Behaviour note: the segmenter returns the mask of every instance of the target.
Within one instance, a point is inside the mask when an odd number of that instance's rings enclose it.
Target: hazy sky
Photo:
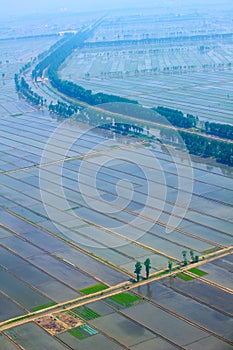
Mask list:
[[[158,0],[144,0],[143,3],[139,0],[0,0],[0,17],[6,17],[12,15],[21,15],[34,13],[57,12],[65,8],[68,11],[78,12],[96,10],[100,9],[101,10],[117,8],[126,6],[129,7],[136,5],[137,6],[146,4],[146,6],[153,5]]]
[[[223,4],[233,4],[233,0],[142,0],[74,0],[0,0],[0,18],[6,18],[12,15],[17,15],[19,16],[28,14],[35,13],[58,12],[65,9],[69,12],[77,12],[97,10],[104,10],[127,7],[147,7],[157,5],[167,6],[170,8],[179,6],[181,10],[185,6],[192,4],[197,7],[201,6],[217,4],[223,6]]]

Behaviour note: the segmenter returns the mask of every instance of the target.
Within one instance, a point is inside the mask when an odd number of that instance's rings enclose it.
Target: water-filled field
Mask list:
[[[135,252],[138,259],[154,255],[153,270],[166,266],[167,257],[182,260],[182,250],[194,249],[199,255],[210,249],[232,245],[231,189],[232,177],[230,168],[212,163],[211,172],[208,166],[198,162],[198,158],[188,164],[183,164],[182,155],[178,153],[174,159],[155,143],[152,148],[147,148],[136,141],[125,138],[110,139],[105,135],[93,130],[86,132],[82,125],[73,122],[65,124],[65,130],[59,129],[59,123],[44,112],[37,112],[16,117],[9,117],[2,120],[1,136],[2,152],[1,174],[0,181],[3,186],[1,191],[2,201],[11,212],[29,220],[39,226],[77,243],[89,251],[119,266],[131,266],[135,259]],[[40,239],[28,229],[25,222],[21,221],[23,236],[36,244],[43,244],[45,233],[40,232]],[[173,216],[177,221],[177,226],[168,233],[165,226]],[[20,250],[20,254],[27,254],[28,245],[21,243],[25,246]],[[74,140],[70,146],[66,135],[68,131]],[[49,250],[49,240],[55,240],[46,236],[45,246]],[[179,195],[190,202],[183,203],[177,199]],[[41,156],[50,146],[49,150],[41,161]],[[174,216],[174,208],[177,204],[179,209]],[[17,250],[18,245],[7,241]],[[184,187],[180,188],[179,180],[184,183]],[[47,162],[41,168],[40,162]],[[200,203],[205,208],[200,211]],[[179,166],[182,171],[178,177]],[[212,193],[218,193],[217,199]],[[83,158],[87,153],[89,157]],[[175,166],[171,167],[172,161]]]
[[[189,113],[204,119],[218,121],[232,124],[232,105],[233,91],[231,63],[232,59],[231,45],[223,46],[218,49],[214,49],[207,53],[200,53],[197,46],[182,50],[174,48],[164,48],[153,54],[153,47],[141,44],[136,49],[124,47],[115,48],[111,46],[106,48],[97,48],[79,50],[67,59],[66,65],[62,67],[60,74],[63,79],[71,80],[95,92],[103,92],[119,95],[136,100],[147,107],[163,106],[180,110],[184,113]]]
[[[2,315],[3,319],[21,314],[26,311],[42,305],[73,299],[79,296],[79,290],[102,281],[112,285],[128,279],[124,272],[133,274],[135,262],[139,260],[142,264],[149,256],[152,266],[151,273],[166,268],[168,260],[182,261],[182,250],[187,250],[188,258],[191,248],[199,256],[209,251],[232,245],[231,189],[232,178],[231,169],[225,166],[215,164],[205,165],[196,158],[190,163],[182,160],[183,155],[178,152],[174,158],[157,144],[149,148],[141,144],[136,140],[125,137],[111,138],[103,132],[93,130],[87,131],[85,126],[72,121],[62,125],[45,112],[35,111],[15,117],[9,116],[1,119],[1,202],[4,207],[1,211],[1,242],[2,246],[1,263],[8,272],[1,272],[6,275],[5,292],[12,302],[8,315]],[[72,242],[90,253],[118,267],[123,273],[114,270],[64,242],[59,239]],[[208,273],[207,279],[223,283],[223,274],[218,272],[221,266],[210,267],[207,263],[205,268]],[[167,232],[166,225],[172,218],[176,226]],[[225,271],[224,286],[231,288],[230,279]],[[25,296],[30,289],[30,298]],[[23,292],[12,294],[14,290]],[[178,177],[179,166],[182,170]],[[211,195],[218,192],[218,197]],[[185,184],[181,189],[180,183]]]
[[[233,337],[232,330],[232,319],[230,315],[230,293],[226,292],[216,285],[210,285],[205,280],[201,281],[198,277],[186,282],[178,277],[167,277],[155,282],[138,287],[132,291],[138,295],[133,294],[134,301],[125,304],[121,303],[128,294],[123,294],[118,298],[108,298],[101,301],[96,301],[84,306],[70,310],[69,315],[80,314],[83,324],[76,329],[76,333],[67,330],[52,336],[33,323],[11,328],[2,334],[2,341],[9,346],[5,335],[27,349],[37,349],[38,344],[46,344],[51,347],[58,346],[69,346],[73,349],[89,349],[93,344],[115,350],[129,347],[135,350],[156,348],[161,350],[178,348],[194,350],[202,348],[214,350],[230,350]],[[223,259],[231,260],[230,254]],[[88,314],[88,324],[84,323]],[[221,259],[215,261],[221,264]],[[33,344],[30,342],[33,335]],[[43,334],[43,340],[39,339]],[[204,270],[204,265],[200,268]]]
[[[58,350],[62,350],[68,348],[64,345],[63,345],[57,340],[53,337],[52,337],[47,333],[40,327],[34,323],[27,323],[27,324],[16,327],[7,331],[6,334],[12,338],[13,338],[15,342],[16,342],[24,348],[29,350],[30,349],[35,350],[33,349],[37,349],[41,347],[45,349]]]
[[[98,92],[110,93],[137,100],[143,105],[147,107],[151,107],[162,106],[180,110],[184,113],[189,113],[199,117],[200,119],[218,122],[228,123],[232,124],[232,100],[233,96],[232,92],[233,88],[232,81],[232,70],[225,71],[195,72],[166,74],[168,73],[157,73],[151,76],[115,78],[105,78],[94,77],[87,79],[78,77],[77,73],[72,74],[72,80],[88,89]],[[69,78],[64,73],[63,78]],[[79,70],[76,67],[76,72]]]
[[[23,53],[19,42],[13,42],[10,51],[6,42],[0,44],[4,58],[0,70],[0,112],[0,280],[2,281],[0,295],[0,322],[4,321],[50,305],[78,298],[82,289],[100,283],[112,286],[133,278],[136,261],[144,262],[149,257],[151,262],[151,274],[167,267],[169,259],[175,264],[183,260],[183,251],[187,251],[187,258],[191,259],[190,251],[201,257],[211,251],[231,246],[233,241],[232,193],[232,169],[211,160],[206,161],[197,157],[190,158],[186,152],[163,146],[159,143],[145,144],[139,139],[114,135],[102,130],[87,127],[72,120],[65,123],[59,121],[44,110],[38,110],[18,97],[14,89],[13,76],[22,65],[48,47],[54,40],[46,38],[33,42],[29,39]],[[232,309],[230,301],[232,285],[232,258],[228,256],[201,266],[204,278],[192,277],[190,281],[172,277],[134,290],[143,299],[126,306],[111,299],[91,303],[89,313],[97,317],[73,332],[66,331],[53,337],[35,323],[26,323],[2,332],[0,338],[4,350],[15,350],[15,343],[28,350],[45,349],[89,349],[93,347],[114,350],[129,347],[134,350],[151,349],[165,350],[179,348],[193,350],[201,348],[209,350],[229,350],[232,346]],[[116,78],[116,74],[101,74],[103,69],[102,58],[95,55],[89,57],[73,56],[62,74],[80,79],[80,69],[91,73],[89,77],[81,76],[80,83],[97,91],[110,92],[135,98],[147,106],[161,104],[210,119],[232,122],[232,70],[206,72],[203,66],[200,71],[184,72],[184,56],[188,57],[191,66],[200,60],[200,53],[190,49],[178,55],[170,53],[166,62],[162,51],[156,61],[145,56],[132,63],[132,52],[123,53],[121,58],[109,55],[106,71],[123,69],[123,77]],[[226,52],[233,54],[230,46],[205,54],[205,64],[218,65],[224,60],[224,69],[229,62]],[[166,74],[160,71],[173,65],[182,65],[181,74]]]

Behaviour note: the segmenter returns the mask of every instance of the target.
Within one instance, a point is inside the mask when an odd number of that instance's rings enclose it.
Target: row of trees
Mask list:
[[[229,143],[222,141],[211,139],[201,135],[184,132],[185,131],[180,131],[179,133],[184,141],[189,153],[203,157],[211,157],[217,160],[217,162],[223,163],[233,167],[233,143]]]
[[[15,74],[14,78],[15,82],[16,90],[26,98],[28,102],[29,102],[37,106],[42,107],[46,104],[47,100],[45,99],[41,96],[34,92],[25,79],[18,74]],[[71,103],[67,103],[58,101],[55,105],[52,101],[48,108],[50,112],[54,113],[64,118],[69,118],[80,111],[81,107],[77,104]],[[25,66],[24,69],[27,69],[28,66]]]
[[[19,74],[15,74],[14,78],[16,89],[19,93],[23,95],[27,100],[29,102],[35,105],[39,106],[43,106],[46,102],[46,100],[42,97],[33,91],[29,85],[23,77],[19,77],[21,76]]]
[[[55,113],[64,118],[69,118],[74,115],[74,114],[79,112],[80,108],[77,104],[66,104],[68,103],[58,101],[55,105],[51,102],[49,106],[49,111],[53,113]]]
[[[72,98],[78,99],[91,105],[96,105],[104,103],[113,102],[119,102],[138,103],[137,101],[133,101],[119,96],[106,94],[100,92],[95,94],[90,90],[88,90],[70,81],[60,79],[58,75],[58,70],[61,65],[65,61],[67,57],[71,55],[74,50],[82,46],[84,42],[92,32],[91,30],[86,30],[70,36],[69,35],[68,39],[64,40],[58,45],[51,50],[49,50],[48,54],[37,64],[35,68],[32,72],[32,78],[36,80],[38,77],[42,77],[46,69],[47,73],[52,85],[59,91],[64,94]]]
[[[59,40],[57,41],[45,51],[39,54],[37,58],[39,60],[37,61],[42,61],[45,57],[49,56],[52,52],[56,51],[66,40],[70,40],[68,39],[74,34],[70,33],[65,33],[63,37]]]
[[[184,115],[181,111],[173,109],[160,106],[151,109],[163,116],[173,125],[179,127],[188,129],[189,128],[196,128],[199,120],[199,118],[190,114]],[[219,137],[233,140],[233,126],[229,124],[225,124],[206,121],[205,124],[205,129],[200,130],[203,131],[207,134],[215,135]]]
[[[36,61],[36,56],[33,60],[33,58],[30,59],[32,60],[24,64],[25,65],[21,67],[19,72],[20,74],[24,72],[30,68]]]
[[[143,127],[138,126],[133,124],[125,123],[121,123],[118,122],[114,123],[110,123],[102,125],[101,124],[101,128],[114,131],[116,133],[124,135],[128,135],[130,134],[137,135],[142,134],[144,130]]]
[[[190,253],[191,263],[195,263],[199,261],[199,256],[194,254],[194,251],[191,249],[189,253]],[[184,266],[188,265],[189,262],[187,256],[187,251],[185,250],[182,251],[183,260],[183,264]]]
[[[137,104],[121,103],[113,103],[115,104],[104,105],[103,108],[112,112],[118,113],[129,116],[146,121],[150,121],[166,125],[170,124],[174,126],[188,129],[191,128],[196,128],[199,118],[190,114],[184,115],[181,111],[173,109],[160,106],[152,108],[145,108],[141,105]]]
[[[189,251],[190,255],[190,261],[188,260],[187,255],[187,251],[185,250],[182,251],[183,260],[182,263],[184,266],[187,266],[189,262],[194,263],[198,262],[199,260],[199,256],[194,254],[194,252],[192,249]],[[134,272],[136,275],[137,282],[139,282],[142,269],[142,265],[138,260],[135,265],[135,268]],[[147,258],[144,262],[145,269],[146,275],[146,279],[150,278],[149,277],[151,266],[151,262],[149,258]],[[170,260],[168,262],[168,269],[170,273],[172,272],[173,262],[174,261]]]
[[[228,124],[224,124],[211,122],[207,121],[206,123],[205,121],[205,132],[208,134],[215,135],[222,138],[225,138],[233,140],[233,126]]]
[[[197,126],[198,118],[190,114],[186,116],[180,111],[160,106],[150,109],[146,109],[139,105],[137,101],[132,101],[118,96],[101,93],[93,94],[91,90],[87,90],[80,86],[65,80],[61,80],[58,76],[58,70],[60,66],[65,60],[76,48],[81,46],[90,33],[90,29],[74,35],[70,35],[64,38],[50,48],[50,50],[43,54],[43,58],[36,66],[32,73],[33,78],[41,77],[47,68],[49,77],[53,86],[63,93],[72,98],[79,99],[92,105],[105,103],[105,106],[110,106],[110,110],[114,112],[120,112],[121,114],[130,115],[139,119],[152,121],[164,124],[167,120],[174,126],[185,128],[193,128]],[[233,146],[232,144],[210,139],[201,135],[188,133],[184,131],[179,132],[188,150],[192,154],[204,157],[213,157],[219,162],[233,166]],[[16,89],[26,97],[28,101],[36,105],[41,106],[45,105],[45,100],[32,90],[24,78],[16,74],[15,79]],[[231,125],[205,122],[205,133],[212,134],[222,137],[233,139],[233,128]],[[77,112],[75,104],[57,103],[59,104],[49,106],[49,110],[65,117],[69,117]],[[161,132],[161,136],[165,137],[166,141],[179,144],[177,133],[172,130],[163,130]],[[92,121],[100,118],[98,115],[86,118]],[[22,72],[30,67],[31,62],[22,67]],[[116,126],[116,131],[123,132],[122,126]],[[140,129],[135,132],[141,133]],[[117,104],[116,102],[127,102]],[[129,132],[126,127],[125,132]],[[114,102],[113,104],[108,102]]]
[[[134,273],[136,274],[137,282],[141,279],[140,278],[142,267],[142,265],[138,260],[135,265],[135,269]],[[146,277],[148,280],[149,276],[151,267],[151,262],[149,258],[147,258],[144,263],[145,268],[146,272]]]
[[[207,136],[198,134],[196,133],[192,133],[181,130],[177,132],[177,131],[170,129],[162,128],[160,131],[160,137],[163,142],[177,145],[177,147],[184,147],[184,143],[190,154],[191,154],[203,157],[205,158],[210,157],[214,159],[218,162],[229,165],[229,166],[233,166],[233,143],[218,140],[209,138]]]
[[[160,106],[157,107],[151,109],[155,111],[166,118],[172,125],[183,128],[194,128],[197,126],[198,118],[188,113],[186,117],[181,111],[173,109]]]
[[[233,166],[233,144],[217,140],[210,139],[201,135],[193,133],[188,133],[184,131],[178,131],[190,154],[197,155],[203,157],[211,157],[217,160],[218,162]],[[27,100],[37,106],[42,106],[46,103],[45,99],[33,91],[24,78],[17,74],[15,74],[15,83],[17,91],[26,97]],[[66,118],[69,117],[78,112],[78,104],[68,104],[60,102],[54,105],[51,103],[49,107],[50,111],[58,114]],[[159,136],[167,142],[175,143],[179,145],[180,141],[177,135],[177,131],[162,128]],[[131,126],[120,123],[116,123],[114,128],[116,132],[128,134]],[[103,124],[103,117],[96,115],[94,116],[88,116],[86,121],[95,122],[99,122]],[[143,132],[143,128],[139,126],[133,126],[136,128],[133,132],[139,134]]]
[[[137,101],[131,100],[115,95],[102,93],[102,92],[97,93],[93,93],[92,90],[88,90],[79,85],[76,84],[70,81],[60,79],[57,72],[57,69],[54,69],[54,66],[50,66],[48,71],[48,75],[52,85],[59,91],[69,97],[77,99],[89,104],[90,105],[96,105],[108,103],[114,103],[118,102],[131,103],[137,104]]]
[[[192,249],[189,251],[190,255],[190,260],[188,260],[187,255],[187,251],[185,250],[182,251],[183,261],[182,259],[182,263],[185,267],[186,266],[190,263],[197,263],[199,260],[199,256],[194,254],[194,251]],[[172,272],[173,262],[174,261],[170,260],[168,262],[168,268],[170,273]]]

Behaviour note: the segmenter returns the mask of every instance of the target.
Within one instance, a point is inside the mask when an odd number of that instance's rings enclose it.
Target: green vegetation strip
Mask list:
[[[53,302],[46,304],[32,308],[31,311],[32,312],[34,312],[42,310],[48,308],[52,306],[57,305],[57,304],[56,302]]]
[[[85,339],[87,336],[83,333],[77,328],[73,328],[75,329],[70,329],[68,332],[73,336],[76,338],[81,339]]]
[[[96,284],[96,285],[85,288],[79,291],[82,293],[86,295],[92,294],[98,292],[102,290],[104,290],[108,288],[106,285],[102,284]]]
[[[13,323],[27,319],[31,317],[31,315],[23,315],[25,316],[21,316],[12,320],[8,321],[4,323],[6,325],[13,324]]]
[[[219,249],[217,247],[213,247],[206,250],[204,250],[200,253],[204,254],[208,254],[216,251]]]
[[[117,294],[110,297],[109,299],[121,305],[126,306],[130,306],[135,302],[142,299],[141,298],[141,297],[127,293],[119,293],[121,294]]]
[[[189,271],[194,274],[198,275],[199,276],[203,276],[207,274],[207,273],[203,271],[196,268],[191,268]]]
[[[184,273],[178,273],[176,276],[182,279],[182,280],[189,281],[194,279],[195,278]]]
[[[72,309],[72,314],[74,314],[78,317],[80,317],[87,321],[90,320],[100,317],[100,315],[94,311],[87,307],[83,306],[79,307]]]
[[[76,206],[72,208],[70,208],[64,211],[69,211],[77,209],[81,208],[79,207],[81,206]],[[67,160],[70,161],[72,160]]]

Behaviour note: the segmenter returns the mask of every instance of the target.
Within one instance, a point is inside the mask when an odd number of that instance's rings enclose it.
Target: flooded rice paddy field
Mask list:
[[[202,348],[210,350],[231,350],[233,341],[232,322],[231,294],[221,289],[221,286],[209,284],[204,280],[198,278],[188,281],[183,280],[177,277],[166,277],[159,281],[150,283],[133,289],[133,295],[137,295],[138,299],[124,305],[108,298],[71,310],[70,314],[78,313],[83,325],[78,327],[76,335],[69,330],[65,330],[52,336],[36,324],[31,322],[2,332],[1,337],[3,344],[10,346],[9,339],[29,350],[34,350],[41,346],[64,348],[81,349],[85,350],[94,347],[115,350],[126,348],[136,350],[147,349],[170,350],[177,349],[196,350]],[[230,254],[223,259],[231,259]],[[28,335],[34,337],[32,342]],[[204,265],[200,268],[203,270]]]
[[[10,340],[5,336],[2,334],[0,334],[0,339],[2,347],[6,350],[18,350],[18,347]]]
[[[139,288],[143,295],[150,296],[150,300],[152,300],[159,306],[169,309],[177,314],[189,319],[193,322],[198,324],[228,339],[228,338],[232,340],[233,335],[232,332],[232,323],[233,321],[231,316],[225,315],[223,311],[214,310],[208,305],[203,304],[201,299],[197,300],[193,300],[191,295],[188,296],[180,293],[182,289],[179,286],[179,281],[174,282],[174,286],[170,280],[171,286],[163,285],[159,284],[151,284],[143,288]],[[192,285],[187,286],[188,291],[192,293],[191,289]],[[225,293],[229,300],[232,295]],[[176,285],[178,285],[179,293],[176,289]],[[186,284],[190,282],[186,280]],[[210,299],[213,298],[211,294]],[[222,296],[224,298],[224,292]]]
[[[178,278],[168,277],[157,282],[138,287],[134,291],[140,295],[143,299],[132,306],[125,308],[121,306],[117,314],[103,306],[103,314],[101,314],[100,302],[89,305],[93,310],[100,313],[102,317],[90,322],[96,326],[98,330],[101,330],[119,340],[126,346],[133,349],[174,349],[177,345],[184,349],[197,349],[201,348],[210,349],[230,349],[232,346],[233,335],[232,328],[232,309],[230,305],[231,293],[225,292],[218,286],[214,286],[195,278],[190,281],[184,281]],[[113,302],[105,301],[111,307]],[[231,254],[226,258],[231,260]],[[168,341],[172,341],[169,345]],[[142,327],[145,328],[143,332]]]
[[[232,274],[232,270],[228,270],[227,266],[221,267],[215,264],[208,263],[203,266],[203,272],[204,270],[207,274],[205,278],[211,282],[219,283],[220,284],[227,288],[231,289],[232,290],[233,289]]]
[[[110,139],[100,131],[86,131],[85,126],[69,122],[59,129],[59,123],[43,111],[34,111],[15,117],[2,117],[0,132],[1,151],[0,196],[1,203],[0,218],[0,275],[5,284],[0,295],[2,303],[7,306],[1,313],[1,321],[28,313],[38,307],[77,298],[81,289],[102,282],[112,286],[130,278],[125,273],[133,273],[135,262],[150,258],[153,272],[166,268],[169,257],[176,262],[182,260],[182,250],[193,250],[200,256],[209,251],[232,245],[232,227],[231,196],[232,172],[230,168],[212,163],[211,167],[195,160],[191,165],[177,153],[175,160],[157,144],[149,149],[126,138]],[[168,278],[156,284],[152,283],[135,291],[146,299],[127,308],[121,307],[108,300],[93,304],[93,311],[101,315],[97,319],[88,321],[88,325],[96,331],[84,331],[84,339],[78,339],[68,331],[54,337],[32,322],[3,332],[1,336],[7,349],[15,349],[11,339],[26,349],[57,348],[89,349],[92,345],[115,350],[127,347],[134,350],[147,349],[174,349],[178,347],[193,350],[203,347],[210,350],[230,349],[232,338],[232,311],[228,289],[232,288],[232,262],[231,255],[200,267],[206,274],[203,280],[196,279],[189,281]],[[94,259],[67,242],[71,242],[119,267],[122,273]],[[176,227],[167,232],[166,224],[172,216],[176,221]],[[179,166],[182,170],[181,175],[182,189],[176,179]],[[182,199],[191,200],[187,204],[176,199],[180,191]],[[67,131],[75,141],[70,146]],[[45,154],[46,144],[51,148]],[[157,166],[151,168],[155,158]],[[33,345],[30,339],[29,334],[33,336]],[[211,195],[218,191],[218,197]],[[178,211],[173,210],[177,204]],[[101,207],[107,204],[106,210]]]
[[[11,115],[16,115],[36,110],[33,107],[22,101],[19,102],[15,89],[14,80],[14,74],[18,73],[21,68],[27,63],[30,62],[42,52],[47,49],[56,42],[57,38],[45,37],[36,38],[15,40],[1,40],[0,43],[0,77],[0,118]]]
[[[45,232],[37,228],[31,224],[2,210],[0,214],[1,225],[8,228],[2,229],[0,253],[1,279],[4,283],[1,287],[2,297],[10,305],[8,309],[1,310],[1,321],[26,313],[42,305],[48,305],[52,303],[57,303],[76,298],[81,295],[78,291],[84,288],[95,284],[103,280],[108,284],[116,284],[126,279],[126,276],[95,260]],[[70,263],[70,259],[75,262]]]
[[[58,340],[53,337],[52,337],[47,333],[40,327],[34,323],[28,323],[15,328],[11,329],[6,332],[6,335],[12,339],[18,344],[25,349],[37,349],[41,348],[45,349],[60,350],[67,349],[67,347],[59,342]]]
[[[1,240],[4,245],[37,265],[42,255],[45,261],[52,254],[68,259],[72,264],[77,264],[77,258],[66,249],[62,249],[64,244],[42,230],[46,230],[72,242],[131,273],[136,259],[144,261],[147,256],[152,257],[152,267],[154,271],[166,267],[168,258],[182,260],[182,251],[193,249],[197,255],[201,255],[210,250],[231,246],[233,240],[232,193],[232,169],[217,164],[205,165],[196,161],[191,163],[179,153],[173,157],[156,144],[149,149],[127,138],[111,139],[103,133],[90,130],[72,121],[61,125],[44,111],[34,111],[15,117],[9,116],[1,119],[0,139],[1,147],[0,179],[1,187],[1,203],[2,207],[34,224],[33,230],[26,222],[15,217],[8,218],[6,212],[1,213],[7,220],[3,225],[20,234],[25,241],[20,242],[4,235]],[[171,220],[175,220],[175,227],[168,232],[165,226]],[[38,243],[40,248],[46,249],[50,255],[38,254]],[[29,243],[36,245],[30,257],[26,255],[30,250]]]
[[[100,92],[110,93],[137,100],[143,105],[149,107],[164,106],[180,110],[184,113],[189,113],[211,121],[220,121],[226,123],[233,123],[231,110],[232,111],[233,86],[232,79],[233,73],[232,69],[221,69],[217,68],[205,70],[197,67],[189,71],[178,71],[163,72],[163,69],[152,72],[148,69],[144,68],[145,73],[135,74],[137,65],[141,65],[141,61],[147,60],[152,61],[151,57],[146,54],[142,55],[130,54],[130,60],[123,55],[122,57],[114,56],[114,48],[108,47],[102,54],[93,54],[86,49],[77,52],[67,60],[67,65],[62,68],[60,74],[63,79],[71,80],[95,92]],[[136,68],[124,68],[124,64],[132,61]],[[121,74],[117,74],[117,70],[120,65]],[[86,73],[89,73],[88,79],[84,77]],[[172,54],[172,59],[176,59],[176,55]],[[107,52],[110,56],[106,59]],[[187,53],[185,50],[185,55],[187,60]],[[119,62],[123,62],[123,67]],[[193,53],[192,58],[196,55]]]
[[[111,28],[103,27],[105,45],[94,47],[84,47],[75,51],[61,68],[60,75],[64,80],[70,80],[96,92],[110,93],[135,99],[147,107],[161,105],[181,110],[185,113],[190,113],[204,119],[233,123],[232,116],[233,87],[232,80],[232,39],[220,43],[215,40],[208,42],[208,50],[199,50],[203,42],[198,40],[194,41],[185,40],[181,45],[176,42],[149,44],[139,42],[135,45],[121,43],[119,46],[112,45],[106,46],[106,39],[112,30],[116,33],[119,29],[115,24],[111,23]],[[132,36],[138,35],[138,29],[133,26]],[[159,35],[160,31],[156,28],[151,36]],[[131,24],[127,22],[127,27],[131,28]],[[120,29],[119,35],[123,34]],[[101,41],[100,36],[97,40]],[[190,21],[188,27],[190,28]]]
[[[80,289],[102,282],[108,285],[114,285],[129,279],[129,274],[133,274],[135,262],[150,258],[153,272],[166,268],[170,258],[175,262],[182,260],[182,250],[194,250],[195,254],[202,255],[209,251],[232,245],[232,197],[232,169],[212,162],[206,163],[196,157],[190,164],[180,152],[174,157],[156,143],[148,149],[137,141],[124,138],[112,139],[101,131],[87,130],[85,126],[70,121],[62,126],[45,111],[39,111],[18,98],[14,90],[13,76],[17,68],[30,59],[28,51],[18,60],[17,48],[13,51],[16,57],[8,56],[9,63],[4,62],[5,78],[0,80],[0,276],[1,283],[0,302],[0,322],[23,315],[44,305],[50,305],[80,297]],[[53,336],[32,321],[0,333],[0,343],[4,350],[18,349],[17,343],[26,350],[47,349],[89,349],[93,347],[114,350],[129,348],[135,350],[149,349],[167,350],[177,348],[195,350],[202,348],[209,350],[227,350],[232,348],[232,308],[228,289],[232,289],[232,259],[230,255],[201,266],[202,270],[207,273],[203,278],[184,281],[179,278],[165,279],[134,290],[145,299],[125,308],[108,299],[88,305],[100,317],[87,321],[89,328],[82,329],[83,339],[76,338],[69,331]],[[34,55],[52,43],[41,39],[41,44],[33,46]],[[119,267],[119,272],[100,261],[105,260]],[[169,231],[165,228],[170,219],[175,226]],[[229,80],[231,71],[224,73]],[[212,80],[219,79],[217,71]],[[98,256],[102,260],[95,260],[92,255]],[[28,41],[28,48],[32,46]]]

